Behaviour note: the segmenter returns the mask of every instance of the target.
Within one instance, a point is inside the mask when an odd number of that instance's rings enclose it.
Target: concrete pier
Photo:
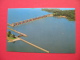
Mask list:
[[[26,43],[39,49],[47,53],[49,53],[49,51],[38,46],[29,42],[25,40],[20,38],[20,40]]]
[[[17,39],[14,39],[12,42],[18,41],[19,40],[24,42],[34,47],[43,51],[47,53],[49,53],[49,51],[36,45],[25,40],[21,38],[17,37]]]
[[[36,45],[25,40],[16,36],[16,39],[9,41],[7,42],[11,42],[22,41],[34,47],[43,51],[47,53],[49,53],[49,51]]]
[[[27,37],[27,35],[23,33],[20,32],[8,27],[9,30],[10,28],[10,30],[15,32],[23,36]]]

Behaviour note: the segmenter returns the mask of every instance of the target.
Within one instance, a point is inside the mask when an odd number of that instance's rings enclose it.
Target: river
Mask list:
[[[27,23],[17,26],[13,27],[9,27],[14,29],[16,30],[26,34],[27,35],[29,36],[26,37],[20,37],[32,43],[45,49],[49,51],[51,52],[49,53],[75,53],[75,21],[69,21],[68,19],[64,18],[51,17],[48,17],[41,19]],[[8,12],[8,23],[12,23],[22,21],[28,19],[37,17],[42,16],[47,14],[51,14],[49,13],[44,11],[40,11],[42,10],[38,8],[39,9],[35,9],[27,8],[29,9],[24,8],[26,9],[9,9]],[[11,43],[7,42],[7,51],[22,52],[33,52],[42,53],[46,53],[42,51],[24,42],[20,41],[16,41],[15,43]],[[14,33],[16,32],[10,31],[17,36],[20,34]]]

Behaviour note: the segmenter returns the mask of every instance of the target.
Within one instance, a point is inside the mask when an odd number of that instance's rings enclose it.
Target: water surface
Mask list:
[[[45,18],[34,21],[20,25],[15,27],[10,27],[12,28],[23,33],[27,34],[29,36],[27,37],[20,37],[32,43],[45,49],[49,51],[51,52],[49,53],[74,53],[75,51],[75,21],[69,21],[68,19],[64,18],[50,17],[46,17],[48,18]],[[8,19],[9,17],[8,22],[11,23],[12,23],[28,19],[33,18],[40,16],[47,15],[45,14],[50,14],[50,13],[43,11],[42,11],[39,9],[35,9],[31,10],[33,9],[28,9],[16,10],[16,8],[13,12],[15,13],[11,13],[13,9],[11,10],[9,10]],[[35,52],[46,53],[32,46],[21,41],[18,41],[14,43],[7,43],[7,49],[8,51],[23,52]],[[20,34],[18,34],[14,32],[11,32],[14,34],[18,36]]]

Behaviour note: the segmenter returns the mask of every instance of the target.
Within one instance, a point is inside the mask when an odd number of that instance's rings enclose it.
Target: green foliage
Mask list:
[[[11,36],[14,38],[16,38],[14,34]]]
[[[75,11],[73,10],[63,10],[65,11],[60,11],[55,13],[54,16],[66,16],[70,21],[74,21],[75,19]]]
[[[8,31],[8,37],[12,36],[11,35],[11,31]]]
[[[56,8],[56,9],[44,8],[42,8],[42,11],[45,11],[53,13],[54,12],[61,11],[61,10]]]
[[[69,21],[74,21],[75,19],[75,10],[66,10],[54,9],[42,9],[42,11],[46,11],[52,13],[53,13],[54,16],[66,16]]]
[[[11,39],[15,39],[17,38],[9,37]]]
[[[16,38],[14,34],[11,34],[11,31],[8,31],[8,37]]]

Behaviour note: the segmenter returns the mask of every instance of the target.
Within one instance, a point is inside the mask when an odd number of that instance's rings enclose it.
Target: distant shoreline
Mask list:
[[[64,18],[68,18],[65,16],[53,16],[55,17]]]

